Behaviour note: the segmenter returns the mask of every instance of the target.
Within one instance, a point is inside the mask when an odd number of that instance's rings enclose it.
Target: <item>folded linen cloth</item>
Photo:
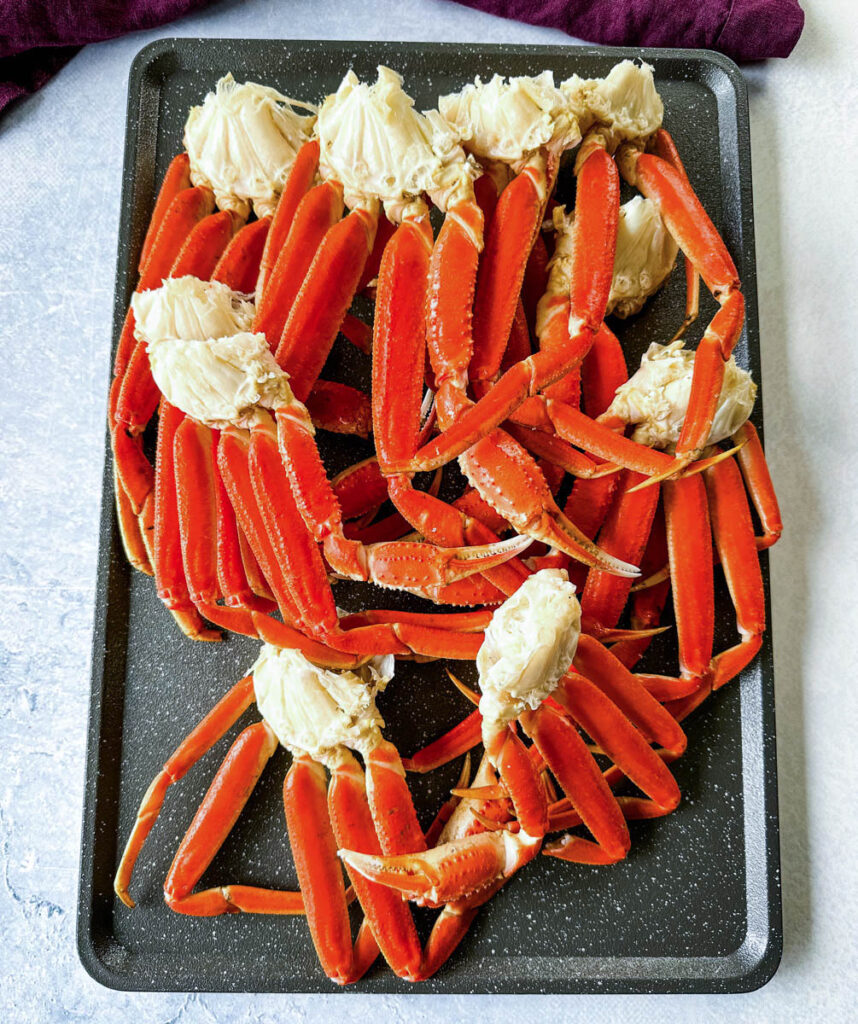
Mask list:
[[[804,24],[804,14],[797,0],[456,0],[461,4],[499,16],[546,27],[556,28],[581,39],[608,45],[702,48],[717,50],[738,61],[749,61],[788,56],[796,44]]]
[[[797,0],[457,0],[468,6],[511,19],[560,29],[581,39],[613,45],[704,47],[716,49],[739,61],[789,55],[798,40],[805,18]],[[78,52],[83,44],[105,40],[133,31],[157,27],[207,5],[209,0],[49,0],[2,0],[0,7],[0,113],[16,98],[35,92]]]

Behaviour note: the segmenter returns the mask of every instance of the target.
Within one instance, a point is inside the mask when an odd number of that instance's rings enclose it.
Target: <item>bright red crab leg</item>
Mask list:
[[[488,882],[504,880],[533,858],[540,849],[542,838],[501,830],[493,832],[485,832],[447,843],[418,854],[386,857],[341,849],[340,855],[348,867],[371,881],[391,888],[404,896],[429,906],[438,906],[456,901],[477,889],[484,889]]]
[[[543,836],[548,829],[548,808],[546,794],[537,769],[528,751],[517,734],[513,724],[496,728],[488,737],[484,728],[483,735],[487,755],[503,781],[514,807],[515,815],[524,831],[531,836]]]
[[[586,678],[576,673],[568,673],[562,680],[552,696],[602,749],[631,781],[667,813],[678,805],[680,798],[679,788],[673,776],[663,761],[648,743],[642,734],[603,692]]]
[[[485,247],[480,263],[474,299],[473,351],[467,375],[474,379],[491,380],[496,378],[511,330],[522,287],[527,261],[538,233],[554,174],[549,168],[546,157],[540,153],[508,184],[499,197],[486,231]]]
[[[626,471],[619,485],[617,494],[598,536],[598,542],[601,549],[624,561],[637,564],[641,561],[650,534],[659,496],[657,486],[630,492],[632,488],[644,478]],[[627,601],[632,580],[590,568],[581,598],[582,613],[585,618],[607,628],[616,627]]]
[[[422,953],[419,941],[408,905],[387,888],[366,880],[363,875],[349,870],[350,879],[379,948],[396,975],[412,981],[418,977]],[[376,824],[367,796],[364,775],[356,759],[344,751],[332,773],[328,793],[328,807],[332,828],[339,847],[354,850],[363,855],[376,856],[382,853]],[[390,810],[381,799],[379,809],[385,814]],[[389,837],[392,833],[382,832]]]
[[[686,283],[686,307],[684,319],[671,341],[677,340],[684,336],[688,328],[697,318],[699,311],[700,276],[691,260],[684,256]],[[687,180],[687,174],[674,141],[665,128],[659,128],[650,139],[648,144],[652,152],[673,166],[680,175]]]
[[[278,343],[275,355],[279,364],[289,371],[292,389],[299,401],[305,401],[329,354],[343,319],[354,296],[362,271],[373,245],[377,224],[377,210],[358,208],[328,230],[316,253],[295,300]]]
[[[744,303],[736,268],[722,240],[684,174],[661,157],[624,146],[617,156],[624,177],[656,204],[672,236],[699,273],[721,307],[709,325],[697,349],[688,408],[676,450],[678,460],[685,464],[693,460],[706,445],[723,383],[724,366],[741,334],[744,320]]]
[[[317,380],[306,402],[306,406],[315,427],[337,433],[348,434],[367,438],[372,430],[372,415],[370,401],[365,393],[348,385],[330,381]]]
[[[609,862],[619,861],[625,857],[630,846],[630,839],[626,822],[597,764],[575,726],[563,712],[551,704],[543,703],[537,710],[524,712],[519,720],[593,836]]]
[[[611,652],[595,639],[582,632],[579,639],[573,664],[577,670],[599,688],[642,733],[650,741],[656,743],[673,753],[679,754],[684,751],[687,743],[685,735],[674,719],[647,691],[640,682]]]
[[[310,140],[304,144],[298,152],[277,205],[265,243],[257,280],[254,287],[246,291],[256,291],[258,300],[264,297],[267,276],[271,271],[288,236],[296,210],[301,200],[312,185],[317,173],[319,160],[319,144],[317,140]]]
[[[475,709],[462,721],[449,731],[416,753],[410,758],[403,759],[403,764],[406,770],[421,773],[426,773],[444,765],[474,748],[482,741],[482,718],[479,710]]]
[[[408,468],[431,469],[460,454],[499,425],[530,395],[536,394],[579,364],[587,353],[603,320],[611,285],[619,210],[619,180],[616,167],[599,136],[594,135],[582,145],[577,162],[578,181],[575,210],[573,271],[570,286],[570,313],[567,338],[560,339],[557,346],[549,345],[507,370],[490,391],[472,407],[461,412],[454,423],[418,452]],[[493,322],[480,316],[479,289],[475,306],[475,346],[478,351],[477,332]],[[504,345],[509,335],[508,324],[501,338]],[[491,226],[499,221],[500,202]],[[514,294],[516,303],[520,292],[520,279]],[[514,302],[508,319],[511,324],[515,306]],[[501,337],[496,325],[492,337]],[[530,252],[531,236],[526,252]]]
[[[183,563],[180,523],[178,503],[180,494],[176,486],[175,440],[178,429],[185,420],[185,414],[162,398],[160,411],[155,476],[155,491],[154,570],[158,596],[170,611],[184,633],[193,639],[214,641],[222,639],[219,631],[207,629],[191,597]]]
[[[375,581],[383,585],[411,589],[451,582],[500,564],[525,549],[529,543],[528,538],[517,538],[489,545],[443,548],[421,543],[393,542],[365,548],[356,541],[348,541],[343,534],[341,514],[304,414],[292,406],[277,410],[277,431],[280,451],[294,498],[303,519],[315,540],[322,543],[326,560],[335,571],[353,578]],[[253,432],[259,446],[269,444],[271,434],[256,426]]]
[[[300,888],[304,895],[305,911],[313,943],[322,968],[326,975],[337,984],[348,984],[357,981],[369,967],[377,954],[377,945],[374,955],[360,955],[357,943],[353,951],[343,873],[337,857],[337,844],[329,815],[325,771],[322,766],[305,754],[295,757],[284,781],[283,798],[287,827]]]
[[[412,798],[405,779],[405,770],[396,747],[383,739],[366,757],[366,788],[376,832],[383,852],[389,855],[423,851],[426,847],[426,840],[418,822]]]
[[[292,307],[316,253],[326,234],[343,216],[343,188],[335,183],[326,182],[312,188],[301,200],[295,213],[290,230],[272,270],[267,278],[263,294],[257,305],[253,329],[265,334],[272,351],[276,350]]]
[[[238,911],[277,914],[300,914],[305,911],[301,892],[289,892],[238,885],[229,885],[192,893],[193,888],[211,862],[240,815],[264,768],[277,748],[278,740],[266,723],[262,722],[247,727],[231,746],[177,851],[164,884],[165,901],[174,911],[195,916],[211,916]]]
[[[124,552],[129,562],[133,567],[150,576],[154,575],[149,552],[140,521],[132,506],[131,502],[120,481],[118,475],[114,472],[114,489],[118,524]]]
[[[270,230],[271,218],[265,217],[245,225],[238,230],[223,252],[211,275],[212,280],[221,282],[234,291],[245,293],[253,293],[255,289],[264,247]]]
[[[114,890],[123,903],[132,908],[136,905],[128,893],[134,867],[145,842],[160,813],[168,788],[183,777],[226,733],[254,701],[253,678],[249,674],[232,687],[185,738],[167,760],[161,771],[152,782],[142,800],[114,879]]]
[[[665,516],[674,607],[678,637],[681,674],[701,677],[708,667],[713,654],[714,623],[714,598],[712,540],[705,484],[698,475],[665,483],[663,487]]]
[[[162,182],[155,204],[141,251],[138,268],[142,272],[148,259],[152,246],[169,207],[178,193],[191,187],[190,170],[190,160],[188,154],[183,152],[174,157],[170,164]]]
[[[750,512],[740,469],[731,458],[705,471],[703,475],[709,502],[713,534],[732,601],[736,611],[738,629],[741,636],[741,645],[756,645],[754,654],[759,646],[758,639],[765,629],[765,600],[762,576]]]
[[[757,542],[758,549],[766,548],[777,542],[783,532],[783,525],[777,499],[760,440],[755,427],[748,420],[733,437],[733,442],[743,444],[736,456],[742,471],[747,487],[764,530],[764,537]]]

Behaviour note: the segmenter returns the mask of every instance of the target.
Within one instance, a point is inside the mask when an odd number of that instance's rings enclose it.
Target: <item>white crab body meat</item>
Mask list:
[[[184,145],[190,159],[191,179],[194,184],[211,187],[219,209],[234,211],[246,217],[252,208],[259,217],[272,215],[300,147],[310,139],[315,118],[312,106],[289,99],[274,89],[251,82],[238,84],[231,74],[226,74],[206,97],[202,105],[192,108],[185,126]],[[299,114],[295,107],[311,111],[309,115]]]
[[[351,70],[342,81],[336,93],[328,96],[320,109],[316,128],[320,143],[320,169],[324,178],[342,183],[345,202],[350,209],[369,207],[381,201],[388,219],[398,223],[406,216],[421,216],[427,212],[422,193],[428,193],[443,210],[458,198],[472,194],[472,184],[480,170],[459,145],[458,135],[434,112],[424,115],[414,109],[413,101],[402,88],[402,78],[388,67],[380,66],[375,84],[362,83]]]
[[[149,344],[168,338],[188,340],[224,336],[250,330],[255,313],[254,303],[246,296],[233,291],[224,283],[213,281],[203,281],[191,275],[178,278],[166,278],[160,288],[136,293],[132,296],[131,304],[135,320],[135,337]]]
[[[581,611],[574,584],[570,583],[566,571],[561,569],[543,569],[529,577],[494,613],[477,656],[481,695],[479,707],[483,720],[483,736],[488,738],[527,709],[536,709],[553,691],[564,674],[569,670],[576,652],[581,623]]]
[[[656,206],[651,200],[640,196],[636,196],[620,207],[613,277],[607,312],[622,318],[638,313],[648,298],[660,288],[673,269],[678,251],[678,246],[668,231]]]
[[[689,403],[694,364],[694,352],[685,350],[682,341],[678,340],[667,345],[652,343],[642,358],[640,368],[627,382],[619,387],[605,416],[614,416],[636,427],[631,437],[639,443],[653,448],[671,449],[678,441]],[[756,396],[757,388],[749,373],[738,367],[732,355],[725,366],[724,382],[707,444],[714,444],[734,434],[750,416]]]
[[[306,754],[330,768],[335,768],[342,757],[343,748],[355,750],[366,756],[381,742],[384,722],[375,705],[376,695],[381,692],[393,676],[394,660],[392,656],[377,657],[358,670],[337,672],[320,668],[311,663],[299,652],[264,644],[252,669],[257,707],[282,744],[294,754]]]
[[[165,280],[163,287],[132,296],[136,336],[146,343],[153,377],[167,401],[198,421],[219,429],[232,425],[249,428],[266,416],[265,411],[292,405],[303,409],[292,394],[288,376],[274,360],[264,335],[250,331],[254,313],[253,303],[219,282],[204,282],[192,277]]]
[[[555,85],[552,72],[546,71],[535,77],[512,77],[508,79],[496,75],[487,83],[478,78],[459,92],[439,97],[440,114],[459,133],[466,149],[483,162],[507,164],[516,174],[536,151],[544,149],[557,155],[577,145],[581,138],[576,112],[571,109],[563,92]]]
[[[623,141],[643,142],[661,126],[664,112],[663,103],[655,87],[652,67],[644,62],[639,65],[629,60],[624,60],[613,67],[607,76],[599,79],[585,80],[576,75],[563,82],[560,87],[571,109],[576,112],[583,132],[596,125],[600,126],[612,150]]]

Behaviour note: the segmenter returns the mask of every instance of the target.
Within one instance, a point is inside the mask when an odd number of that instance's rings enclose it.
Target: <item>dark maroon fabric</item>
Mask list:
[[[157,27],[207,5],[211,0],[0,0],[0,113],[14,100],[37,90],[79,51],[83,44],[105,40],[133,31]]]
[[[797,0],[458,0],[458,2],[496,15],[560,29],[581,39],[613,45],[704,47],[719,50],[736,60],[745,61],[788,55],[798,40],[805,18]],[[16,98],[35,92],[73,56],[83,44],[105,40],[133,31],[160,26],[207,5],[211,0],[0,0],[0,113]]]
[[[580,39],[610,45],[703,48],[719,50],[738,62],[788,56],[797,42],[804,24],[804,14],[797,0],[456,0],[464,5],[496,15],[537,25],[560,29]]]

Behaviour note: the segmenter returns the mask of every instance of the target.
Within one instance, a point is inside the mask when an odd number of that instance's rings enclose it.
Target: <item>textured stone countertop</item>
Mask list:
[[[732,997],[528,997],[475,997],[140,995],[107,991],[86,976],[75,950],[75,910],[107,375],[128,67],[138,49],[157,35],[386,38],[563,43],[567,36],[491,18],[437,0],[381,0],[373,4],[319,0],[221,2],[171,28],[87,48],[39,95],[20,104],[0,125],[0,342],[4,361],[0,439],[0,1020],[11,1022],[92,1020],[101,1022],[322,1021],[335,1012],[341,1020],[450,1021],[470,1016],[498,1022],[526,1013],[529,1019],[574,1020],[853,1020],[858,948],[854,786],[858,761],[855,666],[847,651],[858,626],[855,608],[858,589],[858,425],[853,394],[858,373],[854,310],[858,268],[855,111],[858,104],[858,33],[851,0],[808,1],[808,27],[792,58],[746,69],[750,95],[766,417],[771,467],[785,513],[786,535],[772,556],[785,934],[784,960],[774,980],[760,992]]]

